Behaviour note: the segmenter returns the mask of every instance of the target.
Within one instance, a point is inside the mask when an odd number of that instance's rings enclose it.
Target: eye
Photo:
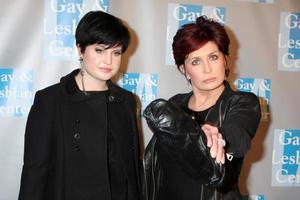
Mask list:
[[[199,65],[201,63],[199,59],[195,59],[193,60],[192,60],[191,64],[194,65]]]
[[[212,60],[213,61],[218,59],[219,58],[218,55],[214,54],[209,57],[211,61]]]
[[[114,51],[113,55],[114,54],[116,56],[120,56],[122,53],[120,49],[120,51],[118,50],[119,51]]]
[[[101,54],[104,52],[104,49],[100,48],[97,48],[95,49],[96,53]]]

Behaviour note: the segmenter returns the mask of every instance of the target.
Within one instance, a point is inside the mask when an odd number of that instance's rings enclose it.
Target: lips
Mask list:
[[[206,79],[202,82],[206,83],[209,83],[214,82],[216,78],[214,77],[212,77],[210,78]]]
[[[99,69],[103,72],[108,73],[112,71],[112,69],[104,67],[102,67]]]

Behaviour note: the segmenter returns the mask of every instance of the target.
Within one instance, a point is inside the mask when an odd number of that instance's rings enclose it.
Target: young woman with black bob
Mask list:
[[[111,79],[119,70],[122,55],[126,50],[130,41],[129,31],[121,20],[107,13],[99,11],[91,11],[82,17],[77,27],[75,37],[79,56],[80,68],[61,78],[60,82],[37,92],[28,117],[25,134],[24,164],[22,173],[19,200],[130,200],[141,200],[141,193],[140,168],[138,135],[136,123],[136,104],[134,95],[114,84]]]
[[[146,189],[148,200],[164,200],[168,199],[177,200],[238,200],[242,198],[238,188],[238,180],[245,154],[249,150],[251,141],[255,134],[260,121],[260,107],[258,97],[251,93],[233,91],[226,79],[228,75],[227,60],[229,53],[229,45],[230,41],[223,25],[202,15],[193,23],[188,24],[179,29],[173,39],[173,53],[176,64],[180,72],[184,75],[191,85],[192,92],[184,94],[178,94],[167,100],[159,99],[154,101],[145,109],[144,114],[148,124],[154,134],[145,151]]]

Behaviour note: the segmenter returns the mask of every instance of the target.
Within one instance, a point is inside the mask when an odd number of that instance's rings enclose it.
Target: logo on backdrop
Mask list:
[[[274,0],[238,0],[240,1],[249,2],[262,3],[274,3]]]
[[[265,200],[265,199],[264,195],[246,195],[248,196],[244,196],[243,195],[242,200]]]
[[[118,82],[119,85],[123,88],[139,96],[139,98],[141,102],[141,109],[142,113],[143,111],[149,103],[157,98],[157,89],[158,85],[157,83],[158,79],[158,75],[157,74],[137,73],[124,73],[122,77]]]
[[[18,70],[10,68],[0,68],[0,116],[12,116],[19,117],[26,116],[28,113],[32,104],[33,96],[33,74],[31,70]]]
[[[247,78],[237,78],[234,83],[239,91],[251,92],[257,95],[259,98],[261,109],[261,115],[262,113],[261,119],[266,122],[269,118],[270,110],[269,102],[270,104],[270,97],[271,89],[270,91],[271,80],[269,79],[248,78]]]
[[[278,43],[278,70],[287,71],[300,71],[300,13],[295,13],[281,12],[280,17],[280,27]]]
[[[275,129],[275,130],[272,159],[272,186],[285,186],[289,187],[293,186],[298,187],[300,186],[300,172],[299,168],[300,160],[300,130],[284,129]]]
[[[77,25],[82,16],[91,10],[101,10],[107,12],[108,8],[109,0],[45,0],[45,10],[43,34],[44,38],[43,51],[45,59],[54,60],[73,60],[77,58],[77,51],[75,43],[75,33]]]
[[[174,61],[172,51],[172,46],[173,38],[179,28],[183,25],[189,23],[195,22],[197,18],[198,17],[202,15],[206,15],[207,17],[212,18],[219,22],[223,24],[225,24],[225,8],[223,7],[218,7],[198,5],[186,4],[169,3],[168,6],[168,17],[167,34],[166,55],[166,59],[165,61],[166,65],[174,65]]]

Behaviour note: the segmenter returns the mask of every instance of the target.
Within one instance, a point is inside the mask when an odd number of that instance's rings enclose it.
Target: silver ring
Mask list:
[[[226,143],[224,139],[218,138],[218,144],[221,144],[224,148],[226,144]]]

